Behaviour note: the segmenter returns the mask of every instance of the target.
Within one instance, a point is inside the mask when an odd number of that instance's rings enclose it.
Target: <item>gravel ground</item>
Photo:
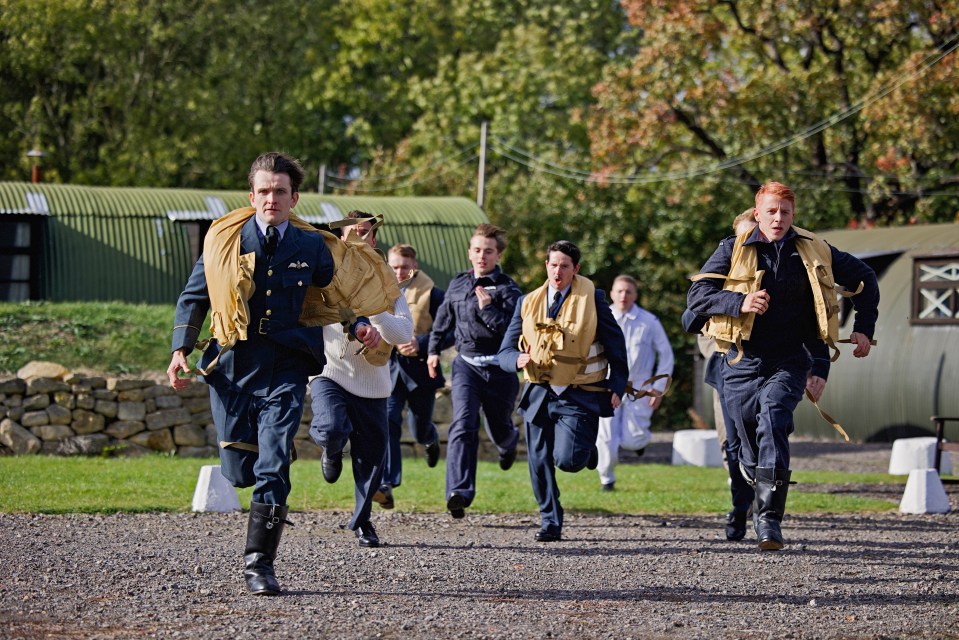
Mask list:
[[[758,552],[753,539],[734,544],[723,539],[721,516],[681,517],[567,515],[563,542],[543,545],[531,540],[538,523],[536,514],[473,515],[455,522],[446,515],[374,511],[375,522],[385,546],[374,550],[358,548],[351,532],[340,527],[349,519],[346,512],[295,513],[282,541],[276,569],[287,594],[278,598],[247,596],[240,572],[245,514],[172,514],[88,516],[0,515],[0,563],[7,568],[0,576],[0,638],[41,638],[432,638],[959,638],[959,515],[791,516],[784,526],[788,547],[780,552]],[[794,444],[794,468],[885,471],[890,445]],[[660,461],[660,441],[634,462]],[[959,506],[959,493],[947,484],[954,509]],[[903,490],[900,484],[888,498],[897,502]]]

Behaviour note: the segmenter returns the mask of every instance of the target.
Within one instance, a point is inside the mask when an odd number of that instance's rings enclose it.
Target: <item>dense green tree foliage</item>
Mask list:
[[[29,174],[28,148],[42,148],[47,180],[90,184],[243,189],[246,166],[262,150],[282,147],[301,158],[311,173],[326,165],[326,188],[342,194],[475,196],[481,123],[489,122],[485,198],[489,216],[511,232],[505,266],[528,289],[542,281],[545,245],[564,236],[584,249],[583,272],[607,287],[618,272],[634,273],[641,283],[641,303],[662,317],[679,353],[691,343],[677,326],[690,273],[696,271],[763,180],[781,179],[797,191],[797,223],[810,228],[953,220],[959,207],[959,3],[955,0],[813,0],[797,3],[751,0],[425,0],[419,2],[308,0],[202,0],[189,4],[150,0],[134,3],[105,0],[0,0],[0,179],[25,179]],[[665,414],[678,424],[688,403],[689,369],[681,356],[678,393]]]

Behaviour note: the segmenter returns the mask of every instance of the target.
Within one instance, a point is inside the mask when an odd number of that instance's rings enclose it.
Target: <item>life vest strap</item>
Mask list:
[[[216,367],[220,358],[226,353],[231,350],[235,343],[235,341],[222,345],[217,355],[209,364],[205,369],[197,366],[197,371],[201,374],[205,376],[209,375]],[[210,338],[196,342],[196,348],[205,351],[213,339]]]
[[[699,273],[690,277],[690,281],[696,282],[703,279],[718,279],[727,280],[731,282],[751,282],[754,278],[733,278],[725,274],[710,272],[705,273]]]
[[[847,443],[850,439],[848,435],[837,421],[822,409],[812,396],[808,389],[805,389],[805,395],[815,407],[824,421],[832,425],[844,438]]]
[[[737,335],[735,345],[737,348],[737,354],[735,358],[729,362],[730,365],[734,365],[738,363],[743,357],[744,353],[741,342],[741,336]]]
[[[258,445],[244,442],[228,441],[220,441],[219,443],[220,447],[224,449],[231,448],[243,450],[258,453]]]
[[[359,236],[364,240],[380,226],[384,223],[384,214],[378,214],[370,218],[347,218],[327,223],[327,225],[331,230],[335,229],[339,229],[350,226],[354,226],[359,223],[365,222],[371,220],[375,220],[371,224],[370,230],[364,236]]]
[[[658,398],[664,397],[669,392],[672,382],[672,376],[668,374],[659,374],[651,377],[643,382],[638,389],[633,386],[631,382],[627,382],[625,394],[635,400],[648,396]],[[666,384],[662,392],[652,387],[651,385],[661,379],[666,379]]]
[[[592,392],[598,392],[611,393],[611,390],[608,388],[595,385],[585,384],[570,384],[569,387],[572,388],[576,388]]]
[[[244,442],[228,441],[219,441],[219,446],[224,449],[231,448],[238,449],[258,453],[259,451],[258,445]],[[291,446],[290,461],[291,463],[296,461],[298,457],[295,446]]]
[[[840,286],[835,286],[835,292],[844,297],[852,297],[859,294],[863,291],[864,287],[864,282],[861,280],[856,290],[852,292],[849,291]]]

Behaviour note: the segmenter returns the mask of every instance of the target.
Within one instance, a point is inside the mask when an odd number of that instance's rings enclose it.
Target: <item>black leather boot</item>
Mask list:
[[[288,506],[252,502],[249,515],[247,539],[244,555],[245,568],[244,575],[249,591],[255,595],[279,595],[281,590],[275,576],[273,565],[284,526],[287,522]]]
[[[756,528],[758,545],[761,550],[779,550],[783,548],[784,542],[781,531],[781,523],[784,516],[791,470],[756,467],[755,499],[756,503]]]
[[[748,515],[754,499],[754,489],[744,476],[739,464],[738,455],[727,452],[728,470],[730,485],[732,508],[727,514],[726,525],[726,536],[728,540],[735,541],[741,540],[745,537]]]

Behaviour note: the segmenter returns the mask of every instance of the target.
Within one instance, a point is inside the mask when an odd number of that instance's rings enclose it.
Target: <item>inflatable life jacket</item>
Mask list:
[[[307,326],[324,325],[341,322],[350,342],[356,340],[348,330],[359,316],[370,316],[384,312],[393,313],[395,300],[401,295],[398,283],[383,254],[367,244],[364,236],[360,236],[352,228],[341,240],[332,234],[324,232],[324,240],[334,259],[334,276],[328,287],[308,289],[299,322]],[[387,365],[394,347],[382,339],[375,349],[361,347],[360,352],[368,363],[373,366]],[[344,219],[329,224],[331,229],[353,226],[361,220],[353,219]],[[367,234],[371,233],[384,222],[381,214],[374,217],[372,225]]]
[[[809,231],[793,226],[797,236],[795,244],[798,253],[806,269],[813,294],[819,339],[823,340],[833,351],[832,362],[838,358],[838,324],[839,306],[836,296],[850,297],[862,291],[864,284],[860,283],[855,292],[849,292],[836,284],[833,276],[831,249],[827,243]],[[764,270],[757,269],[758,261],[755,244],[745,244],[753,230],[736,237],[731,257],[729,274],[701,273],[690,278],[695,281],[707,278],[722,278],[724,282],[723,290],[738,292],[747,295],[760,290]],[[755,320],[755,313],[746,313],[739,316],[713,315],[703,328],[702,334],[716,339],[719,351],[727,352],[732,345],[737,345],[738,355],[729,364],[736,364],[742,357],[742,342],[749,340]]]
[[[291,212],[289,222],[303,231],[321,234],[334,260],[334,273],[330,284],[325,287],[308,286],[299,322],[306,326],[317,326],[337,323],[352,324],[358,316],[368,316],[392,310],[400,292],[394,275],[378,253],[353,233],[343,240],[328,232],[318,230]],[[246,340],[250,316],[248,301],[254,292],[253,274],[255,263],[255,253],[240,255],[241,231],[243,226],[255,212],[254,207],[245,207],[230,212],[212,223],[204,241],[204,266],[211,306],[211,334],[220,346],[220,356],[241,340]],[[381,348],[364,355],[372,365],[380,360],[385,341],[381,340]],[[219,356],[206,368],[209,373],[215,366]],[[198,348],[205,348],[207,341],[200,341]],[[382,364],[389,360],[388,350]]]
[[[524,297],[521,312],[523,321],[519,349],[530,353],[531,360],[524,370],[525,378],[532,383],[546,383],[554,385],[591,384],[607,378],[608,363],[601,344],[596,340],[597,316],[594,284],[586,278],[576,275],[573,280],[571,289],[556,318],[549,318],[547,296],[548,288],[546,284]]]
[[[426,334],[431,330],[434,319],[430,313],[430,303],[431,293],[435,284],[427,274],[421,271],[416,271],[409,281],[409,285],[404,289],[404,295],[410,309],[415,336]]]

